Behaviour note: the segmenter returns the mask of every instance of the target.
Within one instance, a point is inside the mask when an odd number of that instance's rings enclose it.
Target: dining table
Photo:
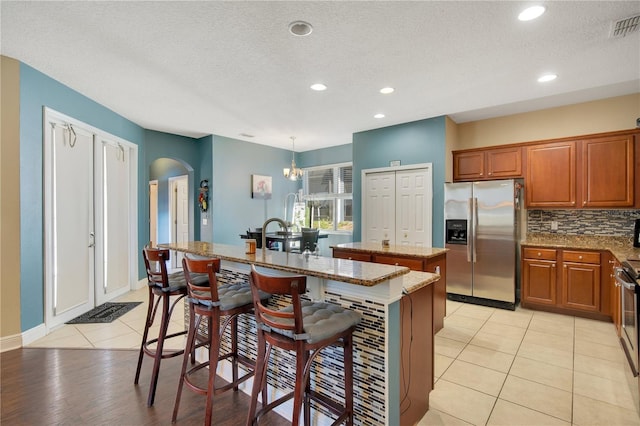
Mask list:
[[[292,243],[297,243],[301,242],[302,238],[302,232],[288,232],[280,231],[278,232],[270,232],[266,234],[266,243],[269,248],[273,250],[274,243],[278,243],[277,250],[282,251],[291,251]],[[319,239],[324,239],[328,238],[328,233],[319,233],[318,236]],[[251,238],[246,234],[240,234],[241,239],[246,239]]]

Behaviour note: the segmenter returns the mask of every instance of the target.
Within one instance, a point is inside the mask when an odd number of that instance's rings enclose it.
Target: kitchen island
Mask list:
[[[322,300],[338,304],[361,313],[364,318],[354,334],[354,425],[414,425],[427,411],[430,386],[417,392],[417,385],[433,380],[433,333],[420,333],[420,326],[412,323],[411,313],[421,312],[427,316],[432,310],[432,284],[440,278],[437,274],[423,273],[416,275],[404,267],[258,249],[255,254],[246,254],[243,247],[201,242],[159,244],[161,247],[202,256],[217,257],[222,260],[221,271],[218,277],[220,281],[247,280],[251,263],[263,272],[270,274],[293,274],[306,275],[309,289],[308,297],[313,300]],[[339,349],[330,348],[319,357],[312,379],[312,384],[340,400],[344,392],[341,385],[340,364],[332,362],[333,358],[340,360],[343,356]],[[293,363],[286,360],[287,353],[274,353],[278,368],[278,377],[268,377],[270,400],[276,398],[287,392],[283,387],[294,380]],[[250,358],[255,359],[255,322],[253,318],[245,318],[243,324],[239,324],[240,348]],[[319,410],[313,412],[313,424],[329,424],[328,417]],[[413,344],[403,351],[401,341],[403,333],[413,337]],[[291,405],[285,404],[277,412],[290,419]],[[250,394],[251,385],[251,380],[240,388]],[[277,305],[284,302],[273,297],[271,303]],[[411,379],[402,376],[403,372],[412,374]],[[405,387],[404,382],[414,384],[413,388]],[[226,372],[219,372],[224,378]]]
[[[434,286],[433,330],[434,334],[443,328],[446,311],[446,253],[449,249],[416,246],[396,245],[391,245],[384,247],[379,243],[372,243],[354,242],[332,246],[334,258],[340,258],[401,266],[405,266],[415,271],[422,271],[440,274],[440,279]]]

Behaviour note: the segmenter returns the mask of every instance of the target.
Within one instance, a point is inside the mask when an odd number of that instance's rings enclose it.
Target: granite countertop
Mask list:
[[[391,245],[388,247],[382,247],[380,243],[352,242],[354,243],[345,243],[332,246],[330,248],[345,249],[361,252],[380,254],[396,254],[424,258],[431,258],[442,254],[448,251],[448,249],[427,247],[396,245]]]
[[[301,254],[259,249],[253,254],[245,254],[245,247],[195,241],[183,243],[158,244],[159,247],[202,256],[217,257],[223,260],[247,264],[298,274],[328,279],[363,286],[373,286],[385,281],[405,274],[410,271],[407,267],[356,261],[311,255],[307,257]]]
[[[595,250],[608,250],[621,262],[628,259],[633,259],[640,260],[640,248],[633,248],[632,237],[624,237],[585,235],[569,235],[563,234],[542,233],[538,234],[527,234],[526,238],[520,245],[527,245],[556,248],[571,248]]]
[[[440,279],[440,275],[433,273],[417,271],[412,271],[402,276],[403,280],[403,289],[410,293],[414,292],[428,285],[436,282]]]

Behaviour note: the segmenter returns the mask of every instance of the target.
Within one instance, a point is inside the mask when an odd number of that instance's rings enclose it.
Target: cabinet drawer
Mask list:
[[[394,265],[404,266],[409,268],[412,270],[422,271],[424,261],[421,259],[399,257],[379,255],[374,255],[374,262],[379,263]]]
[[[556,249],[528,248],[524,248],[524,258],[531,259],[556,260]]]
[[[333,258],[339,258],[357,261],[371,262],[371,255],[369,254],[359,252],[342,250],[338,250],[334,249],[333,252]]]
[[[600,253],[596,252],[590,252],[568,251],[563,251],[562,257],[563,261],[571,262],[584,263],[600,264]]]

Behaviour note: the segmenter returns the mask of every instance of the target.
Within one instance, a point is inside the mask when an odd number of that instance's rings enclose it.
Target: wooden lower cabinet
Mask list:
[[[601,276],[600,253],[584,252],[563,251],[563,268],[562,291],[561,305],[567,308],[595,312],[600,312],[600,280]]]
[[[614,256],[609,254],[606,258],[607,267],[605,269],[605,273],[604,277],[610,288],[611,306],[611,313],[613,321],[618,337],[621,336],[622,312],[621,289],[617,284],[615,277],[615,269],[621,266],[620,264]]]
[[[372,262],[372,258],[371,254],[369,254],[345,250],[335,249],[334,247],[333,252],[333,258],[340,258],[344,259],[357,261]]]
[[[601,266],[609,259],[607,252],[572,250],[567,249],[561,250],[533,247],[523,247],[522,258],[522,306],[528,308],[536,308],[555,312],[606,320],[611,320],[613,315],[613,294],[609,285],[610,281],[602,278],[606,276],[602,271],[609,268]]]
[[[524,259],[522,271],[523,278],[522,295],[522,303],[524,307],[530,303],[534,303],[554,306],[557,304],[556,265],[556,261],[549,261],[530,259]]]
[[[393,265],[405,266],[412,270],[435,273],[437,273],[441,276],[440,280],[433,284],[433,328],[434,334],[441,330],[444,325],[444,318],[446,314],[446,254],[444,253],[435,256],[424,258],[393,253],[387,253],[383,254],[363,252],[356,249],[342,248],[337,248],[333,247],[333,257],[351,260],[379,263]]]

